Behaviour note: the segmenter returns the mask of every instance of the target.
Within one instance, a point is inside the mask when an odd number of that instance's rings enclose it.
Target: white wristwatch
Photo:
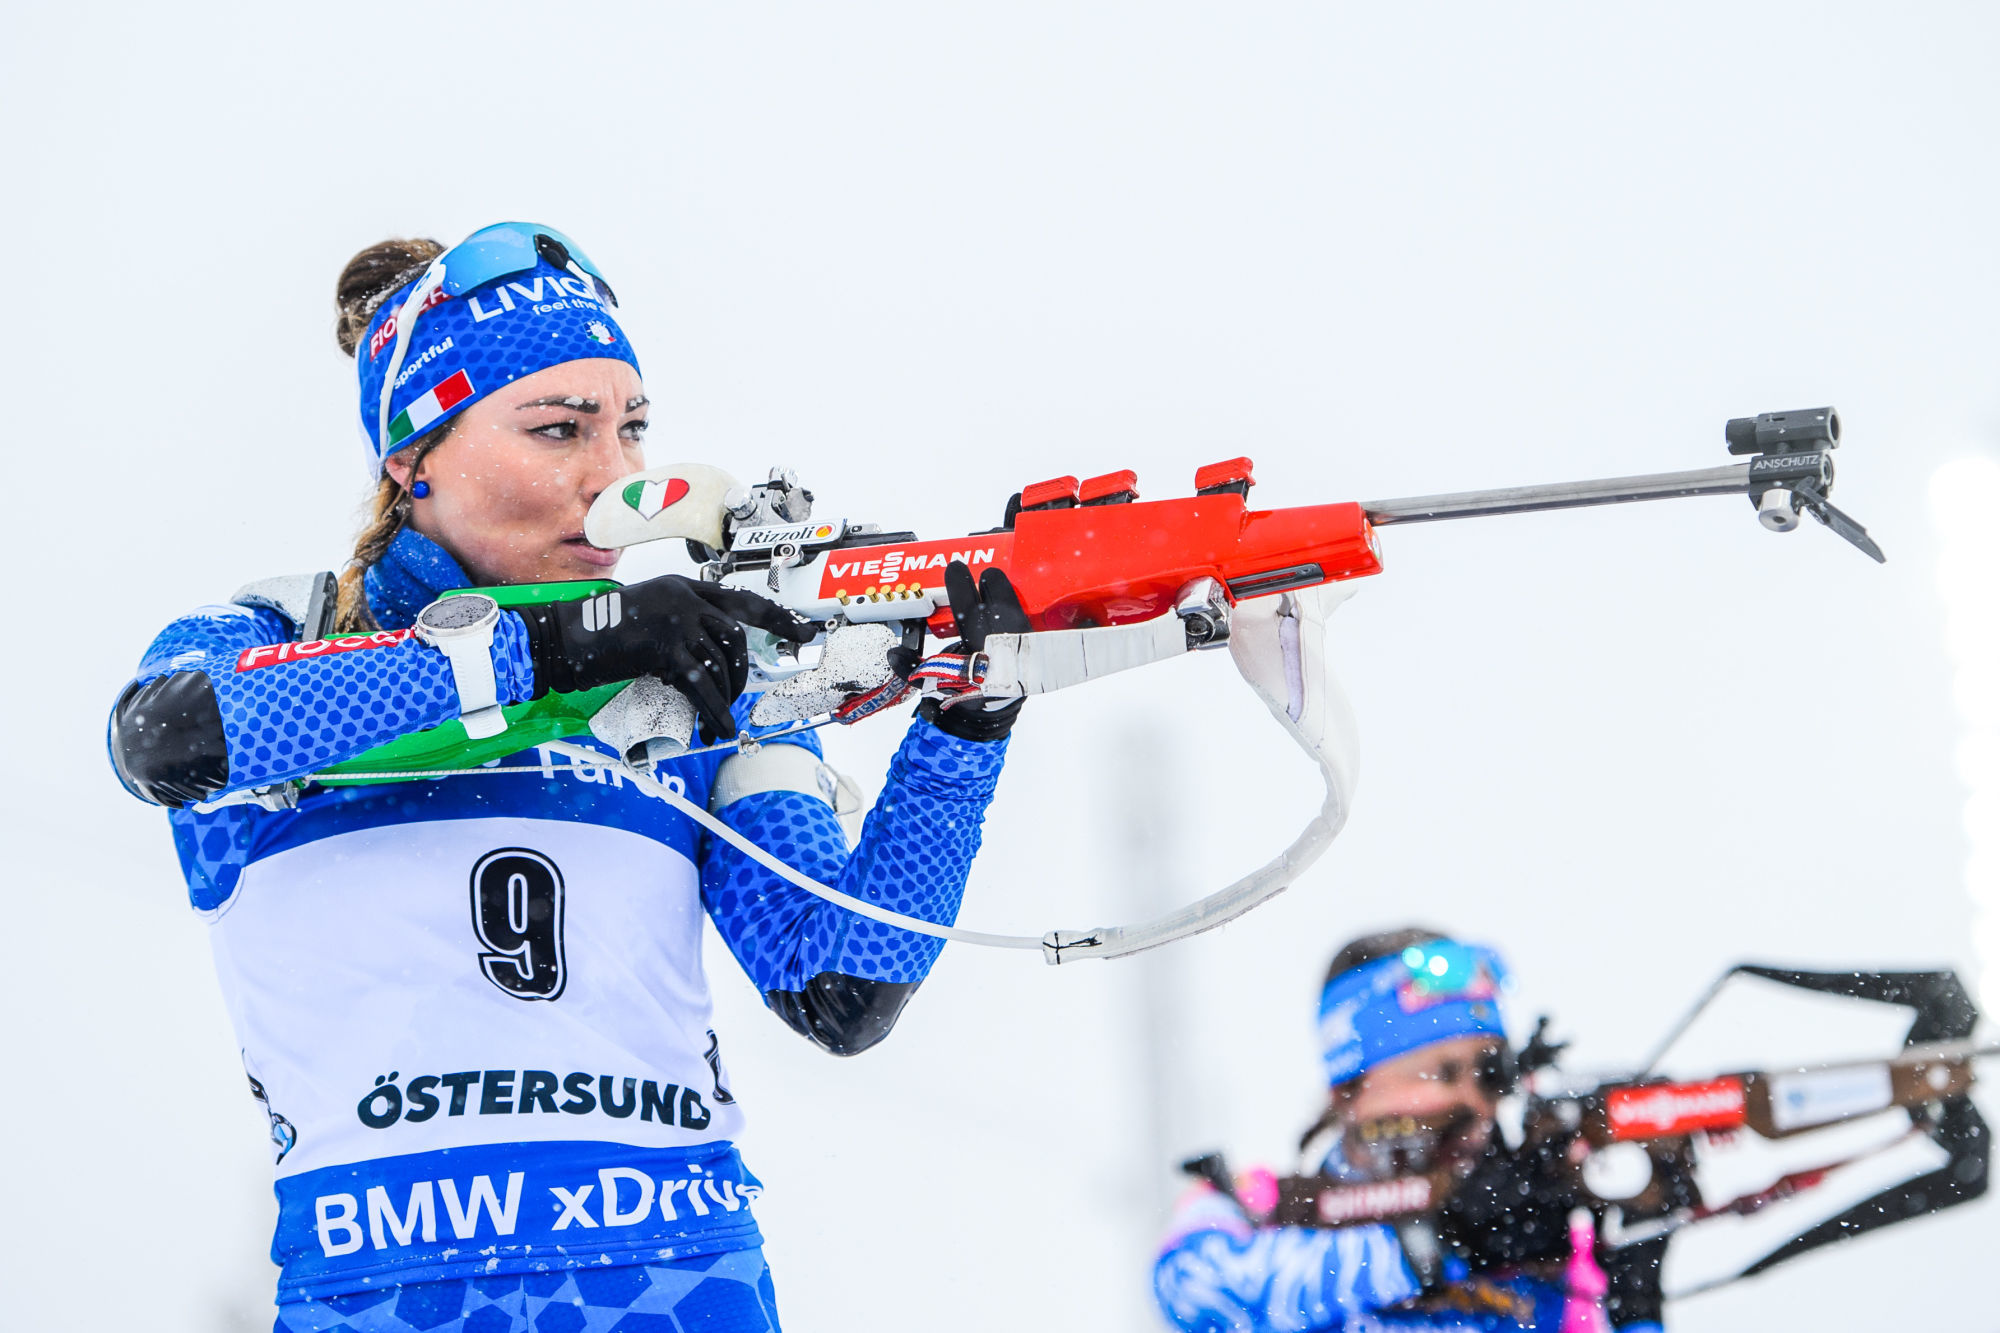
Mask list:
[[[490,650],[502,609],[496,600],[484,594],[469,593],[437,599],[423,609],[415,621],[414,633],[419,640],[442,651],[450,663],[461,707],[460,719],[470,739],[482,739],[501,734],[508,724],[497,698],[497,688]]]

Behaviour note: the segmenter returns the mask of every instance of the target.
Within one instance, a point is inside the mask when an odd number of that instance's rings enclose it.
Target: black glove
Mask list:
[[[1598,1258],[1609,1281],[1604,1311],[1615,1328],[1645,1322],[1662,1323],[1663,1296],[1661,1271],[1671,1235],[1610,1250],[1600,1244]],[[1644,1222],[1684,1209],[1699,1209],[1703,1201],[1696,1176],[1691,1139],[1656,1141],[1648,1145],[1655,1179],[1639,1197],[1626,1204],[1626,1221]]]
[[[1028,633],[1033,627],[1005,573],[996,567],[985,570],[976,586],[966,563],[954,560],[945,571],[946,592],[962,639],[947,647],[947,652],[981,652],[990,633]],[[1001,704],[971,700],[947,709],[931,698],[919,705],[919,715],[947,734],[967,741],[994,741],[1006,736],[1020,713],[1024,698]]]
[[[1663,1323],[1663,1301],[1661,1270],[1670,1236],[1606,1251],[1600,1246],[1599,1258],[1610,1283],[1605,1302],[1605,1314],[1615,1327],[1644,1322]]]
[[[814,638],[818,628],[755,593],[669,574],[581,600],[519,608],[527,627],[538,692],[573,692],[650,674],[684,693],[697,710],[705,743],[732,738],[738,733],[729,707],[747,683],[749,661],[743,623],[799,644]]]
[[[1560,1260],[1568,1255],[1568,1214],[1581,1198],[1564,1160],[1565,1143],[1560,1138],[1526,1142],[1518,1151],[1496,1141],[1467,1176],[1458,1183],[1439,1218],[1439,1238],[1461,1255],[1475,1272],[1540,1260]]]

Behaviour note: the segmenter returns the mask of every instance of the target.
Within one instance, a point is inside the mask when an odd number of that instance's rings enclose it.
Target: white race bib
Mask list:
[[[268,1103],[283,1176],[333,1165],[469,1145],[579,1139],[674,1149],[733,1138],[743,1122],[723,1076],[701,956],[702,907],[696,868],[685,855],[653,839],[615,827],[551,819],[493,817],[405,823],[346,831],[255,860],[213,923],[215,962],[248,1069]]]

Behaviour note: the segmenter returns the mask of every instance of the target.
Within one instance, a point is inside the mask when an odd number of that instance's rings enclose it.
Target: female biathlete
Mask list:
[[[745,623],[797,641],[811,632],[759,596],[671,575],[521,614],[446,589],[609,577],[619,557],[584,540],[584,514],[602,489],[640,468],[648,402],[607,281],[576,245],[549,228],[506,222],[445,251],[432,241],[388,241],[357,254],[340,276],[338,342],[358,362],[360,417],[378,487],[326,634],[310,579],[268,581],[176,620],[156,638],[110,717],[109,750],[121,781],[137,797],[166,806],[193,907],[209,921],[218,973],[254,1093],[269,1116],[277,1164],[278,1330],[776,1330],[777,1312],[752,1207],[762,1188],[731,1146],[743,1117],[723,1070],[699,948],[704,911],[778,1016],[825,1050],[852,1054],[882,1039],[938,954],[939,942],[867,920],[801,892],[607,769],[526,750],[493,774],[334,787],[300,781],[327,765],[456,717],[488,729],[500,705],[655,674],[688,694],[711,741],[745,726]],[[818,745],[809,732],[742,753],[695,753],[659,767],[660,778],[793,866],[870,902],[940,923],[954,920],[1019,702],[993,710],[920,708],[852,852],[822,790]],[[959,571],[954,605],[968,638],[1029,628],[1003,580],[973,592]]]

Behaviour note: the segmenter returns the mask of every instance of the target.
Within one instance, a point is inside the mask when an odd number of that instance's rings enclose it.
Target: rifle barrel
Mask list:
[[[1712,468],[1618,478],[1495,489],[1365,502],[1361,505],[1369,521],[1377,526],[1697,496],[1748,493],[1751,466],[1746,463]]]
[[[1926,1044],[1904,1048],[1889,1058],[1906,1062],[1917,1062],[1947,1060],[1964,1061],[2000,1055],[2000,1040],[1980,1042],[1968,1039],[1959,1041]]]

